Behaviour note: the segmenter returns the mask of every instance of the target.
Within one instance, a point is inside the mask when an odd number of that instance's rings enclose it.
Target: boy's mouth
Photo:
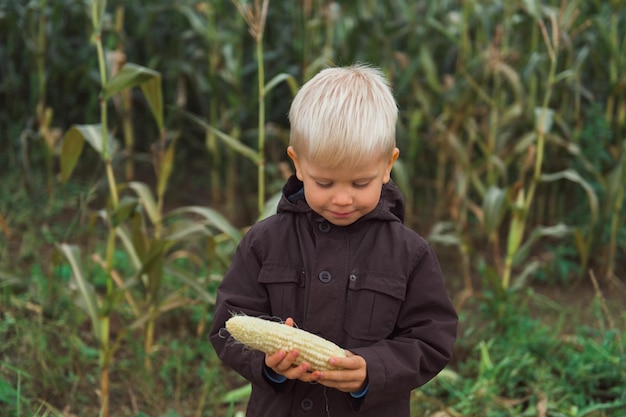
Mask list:
[[[332,215],[336,218],[346,218],[351,216],[354,212],[347,212],[343,213],[335,212],[331,212]]]

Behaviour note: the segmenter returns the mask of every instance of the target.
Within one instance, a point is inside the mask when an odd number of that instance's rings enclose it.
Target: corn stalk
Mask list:
[[[258,104],[258,145],[257,150],[259,157],[257,165],[257,179],[258,183],[257,200],[257,207],[259,215],[264,212],[265,196],[265,160],[264,156],[265,142],[265,101],[266,91],[263,52],[263,37],[269,4],[269,0],[263,0],[261,4],[259,0],[255,0],[252,8],[236,0],[232,0],[248,25],[249,31],[255,42],[255,46],[257,66]]]
[[[120,342],[123,333],[112,343],[110,339],[110,318],[115,306],[114,257],[119,224],[123,219],[124,213],[128,212],[125,205],[120,206],[118,190],[113,168],[114,146],[108,132],[108,116],[107,101],[116,94],[135,85],[141,85],[164,138],[160,84],[160,76],[153,71],[132,64],[126,65],[110,80],[109,79],[102,39],[104,14],[106,9],[106,0],[98,0],[91,3],[91,21],[93,28],[92,39],[96,46],[101,87],[99,98],[100,104],[100,125],[75,125],[65,135],[61,151],[61,178],[64,182],[70,177],[80,156],[85,142],[89,143],[98,153],[105,166],[109,195],[109,214],[103,216],[108,225],[108,234],[105,246],[105,259],[103,264],[106,272],[106,301],[100,304],[95,301],[95,295],[88,292],[84,274],[74,259],[78,258],[74,250],[61,245],[61,251],[72,264],[75,278],[83,282],[81,294],[84,300],[89,300],[89,313],[99,349],[101,417],[109,417],[109,399],[110,369],[115,351]],[[167,175],[163,175],[159,182],[159,194],[162,198]],[[160,222],[157,222],[157,234],[160,229]],[[168,171],[165,166],[162,171]]]
[[[279,73],[266,83],[265,76],[263,53],[263,37],[269,4],[269,0],[263,0],[263,4],[256,0],[253,7],[239,1],[233,0],[233,2],[246,22],[250,33],[255,41],[255,51],[257,66],[258,109],[257,148],[253,149],[242,142],[235,135],[227,134],[202,118],[187,112],[186,116],[205,129],[207,137],[216,137],[225,143],[230,149],[252,161],[257,167],[257,210],[259,219],[266,215],[265,205],[266,201],[265,193],[265,176],[266,172],[265,147],[266,136],[265,127],[266,109],[265,100],[270,91],[282,82],[288,82],[292,95],[296,94],[298,87],[294,77],[286,73]]]

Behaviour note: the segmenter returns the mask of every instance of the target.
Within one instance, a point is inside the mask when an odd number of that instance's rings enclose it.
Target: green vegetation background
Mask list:
[[[625,300],[626,244],[624,189],[626,182],[626,2],[618,0],[321,1],[205,1],[3,0],[0,9],[0,416],[231,416],[244,410],[249,386],[217,360],[207,337],[216,288],[245,229],[274,210],[275,198],[291,168],[284,153],[288,142],[287,111],[296,89],[324,66],[367,62],[382,68],[393,84],[399,106],[398,143],[402,153],[392,175],[407,197],[407,224],[429,239],[440,255],[451,294],[460,313],[461,325],[453,363],[433,381],[413,393],[414,416],[619,416],[626,413]]]

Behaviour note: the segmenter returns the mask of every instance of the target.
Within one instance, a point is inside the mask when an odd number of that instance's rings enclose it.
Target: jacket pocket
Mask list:
[[[382,340],[390,336],[393,332],[399,311],[405,296],[406,282],[403,276],[385,273],[369,272],[350,274],[347,298],[346,311],[345,330],[352,338],[370,341]]]
[[[258,275],[257,281],[264,286],[267,292],[268,302],[271,309],[270,314],[283,320],[290,316],[297,322],[302,319],[302,315],[300,311],[304,298],[304,292],[302,275],[302,271],[293,266],[289,265],[274,263],[264,263]]]

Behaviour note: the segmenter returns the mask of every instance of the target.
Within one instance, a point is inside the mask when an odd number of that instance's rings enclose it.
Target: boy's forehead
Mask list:
[[[305,159],[303,162],[309,176],[320,178],[340,177],[345,178],[365,178],[374,177],[379,174],[380,169],[385,165],[385,159],[381,157],[375,157],[357,161],[344,160],[337,163],[329,164],[324,161],[316,161]]]

